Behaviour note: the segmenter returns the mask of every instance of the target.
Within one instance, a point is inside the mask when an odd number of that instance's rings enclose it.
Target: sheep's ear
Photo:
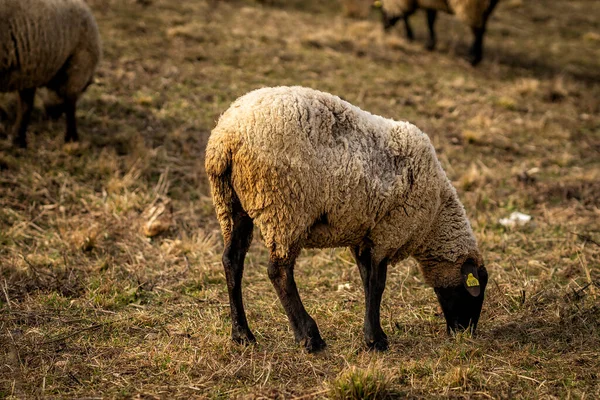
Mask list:
[[[469,259],[462,265],[461,270],[462,278],[465,289],[474,297],[478,297],[480,295],[481,291],[478,272],[477,271],[477,267],[474,261]]]

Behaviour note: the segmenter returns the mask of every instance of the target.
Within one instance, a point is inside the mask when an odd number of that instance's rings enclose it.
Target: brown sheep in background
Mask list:
[[[384,29],[388,30],[395,25],[398,20],[403,19],[405,24],[406,35],[409,40],[413,40],[414,36],[409,21],[409,17],[418,9],[425,9],[427,14],[427,21],[429,32],[429,38],[426,45],[427,50],[434,50],[436,43],[436,38],[434,26],[438,10],[453,14],[460,20],[471,28],[474,36],[474,40],[469,55],[469,60],[472,65],[477,65],[481,60],[483,56],[483,38],[485,33],[487,21],[490,15],[497,4],[498,0],[381,0],[381,6]]]
[[[80,95],[93,80],[93,76],[101,55],[101,46],[97,25],[89,8],[83,0],[0,0],[0,92],[19,91],[19,108],[13,132],[14,143],[21,147],[26,147],[26,133],[33,105],[36,88],[43,87],[50,89],[59,100],[59,104],[47,104],[47,113],[55,117],[65,112],[66,116],[66,130],[65,141],[78,141],[75,114],[77,101]]]

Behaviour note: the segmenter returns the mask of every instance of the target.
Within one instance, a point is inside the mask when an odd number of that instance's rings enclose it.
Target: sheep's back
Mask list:
[[[258,89],[237,100],[221,117],[209,140],[209,148],[231,153],[231,178],[232,184],[244,208],[261,229],[266,242],[286,246],[295,238],[310,234],[307,245],[317,247],[336,247],[350,244],[360,239],[393,207],[419,194],[415,189],[423,179],[430,179],[423,169],[438,165],[429,139],[414,126],[373,115],[332,95],[305,88],[304,87]]]
[[[11,91],[47,85],[66,62],[80,42],[90,38],[83,37],[84,27],[95,24],[87,7],[81,0],[0,0],[0,91]]]
[[[249,164],[245,169],[251,169],[251,165],[259,165],[270,171],[282,169],[291,174],[298,174],[297,179],[304,181],[314,180],[317,175],[326,180],[320,187],[330,185],[345,186],[349,185],[348,179],[356,179],[360,176],[375,174],[381,180],[386,174],[386,162],[390,160],[389,136],[395,122],[366,112],[332,95],[303,87],[277,87],[253,91],[237,100],[221,117],[212,135],[225,135],[235,146],[233,164]]]
[[[333,95],[304,87],[277,87],[256,90],[236,100],[220,119],[214,131],[225,131],[256,153],[267,158],[267,162],[283,161],[293,156],[310,163],[324,161],[323,156],[332,157],[353,150],[365,153],[374,148],[384,149],[392,129],[396,123],[391,120],[371,114]]]

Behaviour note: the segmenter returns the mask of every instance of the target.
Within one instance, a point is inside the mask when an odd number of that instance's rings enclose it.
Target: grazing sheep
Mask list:
[[[333,95],[302,87],[277,87],[255,90],[235,101],[219,120],[209,139],[206,150],[206,169],[211,185],[214,204],[225,242],[223,258],[231,309],[233,341],[252,342],[256,340],[249,328],[243,306],[241,286],[245,255],[251,243],[254,224],[258,225],[270,254],[268,273],[288,317],[296,339],[310,352],[325,347],[316,324],[303,307],[293,276],[295,260],[302,248],[326,248],[348,246],[355,257],[364,286],[366,305],[364,332],[367,346],[384,351],[389,344],[380,324],[380,303],[385,286],[387,266],[412,255],[419,262],[426,282],[434,288],[446,318],[448,331],[476,327],[482,306],[487,276],[472,230],[455,190],[442,169],[428,137],[412,124],[388,119],[370,114]]]
[[[456,14],[457,18],[470,27],[471,27],[474,37],[474,41],[469,54],[469,60],[473,66],[481,61],[483,54],[483,37],[485,33],[487,20],[498,2],[498,0],[382,0],[381,5],[384,29],[388,30],[395,25],[398,20],[403,19],[405,24],[406,35],[409,40],[413,40],[414,36],[409,22],[409,18],[418,8],[425,9],[427,14],[427,21],[429,32],[429,38],[426,45],[427,50],[434,50],[436,43],[436,37],[434,29],[434,24],[436,19],[437,11],[443,11],[452,14]]]
[[[89,8],[83,0],[0,0],[0,92],[19,91],[19,107],[14,131],[14,143],[21,147],[26,147],[26,132],[29,122],[36,89],[44,86],[53,91],[60,100],[58,104],[48,104],[47,111],[52,117],[66,112],[66,130],[65,141],[74,141],[78,139],[75,116],[77,99],[92,81],[93,75],[101,55],[100,40],[96,22]]]

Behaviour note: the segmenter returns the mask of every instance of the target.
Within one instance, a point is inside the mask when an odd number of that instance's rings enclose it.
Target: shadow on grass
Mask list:
[[[1,272],[2,276],[7,283],[6,294],[13,301],[20,301],[26,298],[30,294],[39,292],[52,293],[56,293],[68,298],[74,298],[79,296],[84,292],[83,279],[84,273],[76,268],[71,267],[55,268],[53,271],[48,268],[37,266],[30,262],[24,257],[28,265],[28,269],[22,269],[9,265],[3,265]]]
[[[546,350],[551,349],[555,352],[568,351],[574,348],[588,345],[597,346],[598,334],[600,327],[600,306],[596,305],[586,306],[579,306],[573,303],[569,305],[564,316],[551,319],[539,317],[532,317],[530,314],[500,325],[493,329],[482,334],[482,338],[496,342],[502,342],[502,346],[510,346],[510,344],[523,345],[534,345]]]
[[[520,52],[500,47],[486,49],[488,56],[492,56],[494,61],[513,70],[521,70],[526,71],[528,75],[532,74],[540,79],[548,79],[560,76],[565,76],[582,83],[591,84],[600,84],[600,72],[592,66],[581,63],[568,63],[561,65],[555,64],[550,60],[556,57],[549,54],[545,54],[541,57],[536,57]]]
[[[493,45],[484,47],[483,62],[474,68],[484,71],[488,68],[490,62],[510,68],[509,76],[518,75],[534,76],[539,79],[550,79],[562,76],[586,84],[600,84],[600,72],[591,61],[586,63],[583,58],[573,62],[567,62],[559,60],[555,63],[556,56],[549,53],[543,53],[540,57],[533,54],[527,54],[517,49],[511,49]],[[471,36],[466,36],[457,42],[447,39],[447,43],[440,43],[433,52],[458,60],[463,60],[466,64],[471,44]],[[417,43],[425,42],[417,38]],[[397,34],[404,38],[399,31]],[[423,53],[427,52],[423,47]]]

